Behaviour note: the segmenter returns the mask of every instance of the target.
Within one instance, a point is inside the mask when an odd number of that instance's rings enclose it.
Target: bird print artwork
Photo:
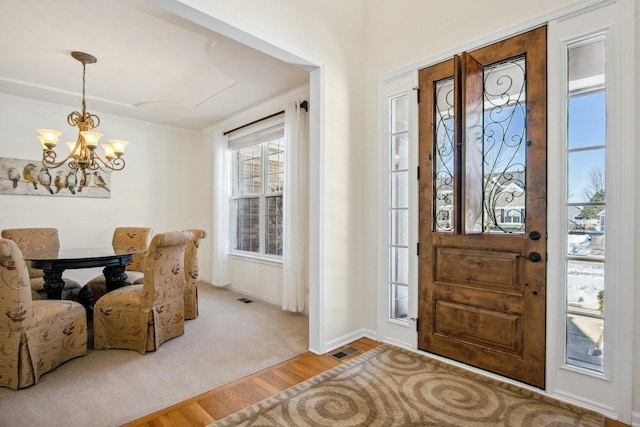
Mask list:
[[[77,178],[76,171],[72,170],[67,174],[66,181],[66,186],[72,194],[76,195],[76,192],[75,188],[77,184]]]
[[[38,175],[38,181],[49,193],[53,195],[54,193],[53,189],[51,188],[52,178],[47,169],[43,167]]]
[[[35,190],[39,187],[37,185],[36,174],[37,168],[35,164],[31,163],[29,163],[24,167],[23,172],[23,176],[25,180],[33,184]]]
[[[67,188],[66,187],[65,171],[58,171],[56,176],[54,182],[56,189],[56,194],[60,192],[63,188]]]
[[[97,186],[104,189],[109,192],[110,192],[110,189],[108,188],[106,183],[102,176],[97,172],[94,172],[95,177],[96,185]]]
[[[89,174],[88,176],[84,170],[80,178],[80,181],[78,189],[78,193],[82,192],[83,188],[87,187],[91,185],[92,176],[94,175]]]
[[[12,181],[14,190],[16,188],[17,188],[18,181],[20,180],[20,174],[17,168],[13,167],[12,167],[8,169],[8,178]]]
[[[100,169],[96,170],[90,169],[72,168],[70,164],[64,162],[57,167],[48,168],[37,160],[27,159],[20,159],[0,157],[0,194],[37,196],[74,197],[88,198],[111,198],[111,172]]]

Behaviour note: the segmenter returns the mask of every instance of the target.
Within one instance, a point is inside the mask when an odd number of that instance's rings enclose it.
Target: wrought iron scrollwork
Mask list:
[[[484,151],[483,155],[484,179],[484,231],[489,232],[522,233],[525,229],[526,157],[526,82],[525,57],[520,57],[484,68]]]
[[[435,140],[434,177],[433,184],[434,188],[433,197],[434,223],[435,231],[445,232],[453,230],[453,213],[454,203],[453,199],[454,179],[454,157],[455,153],[454,130],[454,103],[453,78],[437,82],[435,90]]]

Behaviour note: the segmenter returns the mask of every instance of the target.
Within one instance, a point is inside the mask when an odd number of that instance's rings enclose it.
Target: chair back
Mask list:
[[[60,244],[58,232],[57,228],[17,228],[15,229],[4,229],[1,233],[1,238],[9,239],[17,243],[19,249],[26,258],[36,252],[47,251],[55,251],[60,249]],[[28,272],[31,279],[43,277],[44,273],[42,269],[35,269],[27,266]]]
[[[154,302],[179,296],[182,298],[185,284],[184,265],[185,246],[194,239],[193,233],[186,231],[175,231],[157,234],[153,236],[145,257],[143,289],[145,296],[153,297]]]
[[[153,232],[151,228],[139,227],[119,227],[114,230],[112,241],[112,245],[114,249],[120,249],[130,251],[146,252],[149,246]],[[132,254],[132,262],[126,266],[125,270],[134,271],[143,271],[145,255],[144,253]]]
[[[187,231],[194,233],[194,240],[187,244],[185,251],[185,262],[184,266],[185,274],[184,301],[184,306],[185,320],[194,319],[198,316],[198,297],[197,293],[198,265],[198,251],[200,240],[206,237],[206,231],[199,229],[191,229]]]
[[[189,229],[188,231],[194,234],[194,240],[187,245],[185,251],[185,263],[184,267],[185,271],[185,278],[188,284],[189,283],[195,284],[198,278],[198,251],[200,240],[206,238],[206,231],[199,229]]]
[[[0,322],[0,336],[7,337],[32,327],[36,324],[33,308],[29,275],[23,255],[15,241],[7,239],[0,239],[0,313],[7,316],[9,321]]]

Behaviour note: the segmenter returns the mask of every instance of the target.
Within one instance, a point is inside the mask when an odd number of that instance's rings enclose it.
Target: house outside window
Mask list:
[[[231,240],[233,253],[270,258],[282,259],[283,247],[283,206],[285,158],[284,129],[283,124],[273,127],[229,142],[232,166],[232,193],[230,210],[231,214]]]

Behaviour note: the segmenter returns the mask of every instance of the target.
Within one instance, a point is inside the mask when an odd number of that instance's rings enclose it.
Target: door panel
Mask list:
[[[421,100],[419,108],[420,119],[419,160],[422,173],[419,185],[419,228],[421,248],[419,259],[419,348],[540,387],[544,387],[545,338],[546,186],[546,29],[541,28],[421,70],[419,76]]]

